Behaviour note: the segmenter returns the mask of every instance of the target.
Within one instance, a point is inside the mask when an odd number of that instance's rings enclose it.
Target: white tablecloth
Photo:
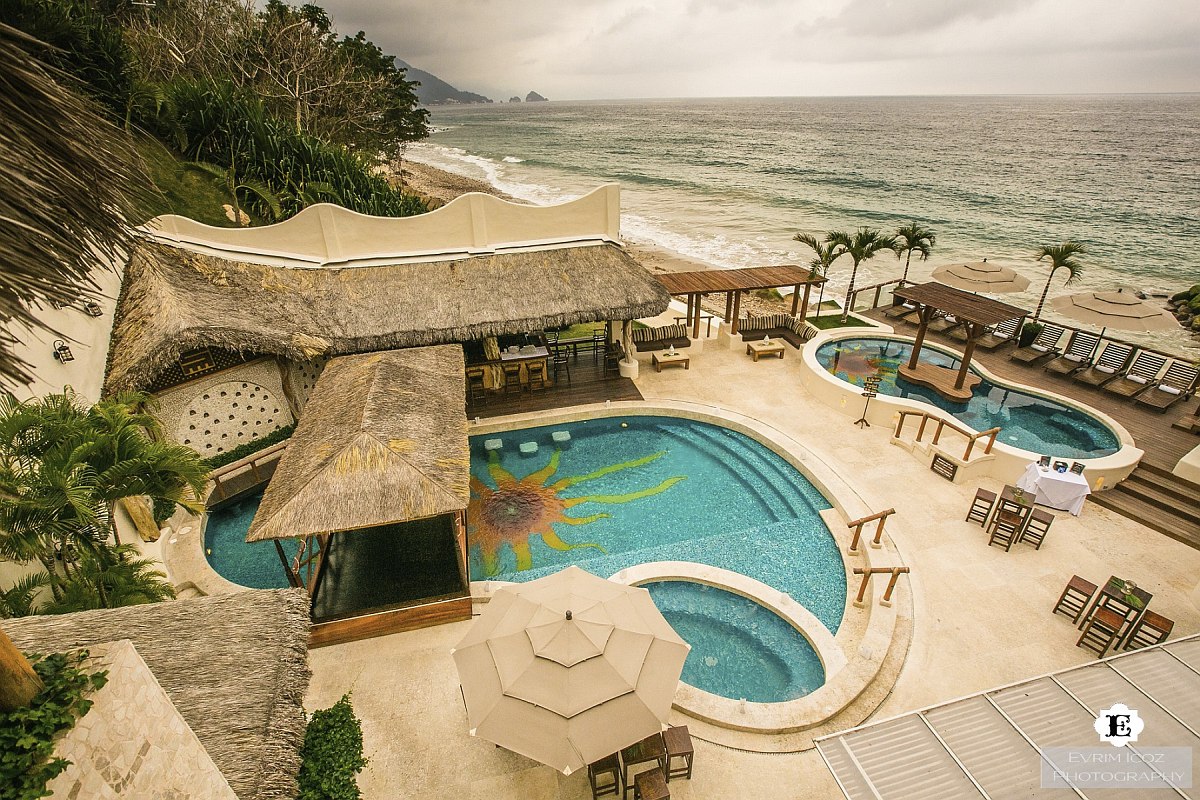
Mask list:
[[[1068,471],[1060,473],[1048,468],[1042,468],[1036,462],[1029,465],[1017,484],[1020,489],[1035,495],[1035,503],[1052,508],[1068,511],[1074,515],[1079,515],[1090,489],[1085,477]]]

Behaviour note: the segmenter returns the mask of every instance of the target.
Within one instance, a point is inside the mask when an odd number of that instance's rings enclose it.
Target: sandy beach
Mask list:
[[[465,193],[478,192],[492,195],[511,201],[520,202],[487,183],[453,173],[414,160],[404,160],[400,183],[406,191],[414,192],[438,205],[444,204]],[[654,243],[634,242],[625,241],[625,249],[651,273],[681,272],[714,269],[718,267],[703,261],[688,257]],[[761,297],[752,294],[743,298],[741,308],[750,313],[765,314],[790,310],[790,301]],[[704,299],[704,310],[721,315],[725,309],[723,295]]]

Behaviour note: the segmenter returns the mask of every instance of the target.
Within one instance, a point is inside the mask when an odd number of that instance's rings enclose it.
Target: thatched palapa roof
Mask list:
[[[2,627],[19,648],[27,652],[64,652],[127,638],[132,643],[170,699],[241,800],[291,800],[298,793],[299,750],[304,738],[305,720],[302,704],[310,676],[306,659],[309,622],[307,594],[302,590],[253,591],[106,610],[2,620]]]
[[[305,412],[263,496],[246,541],[260,541],[366,528],[464,510],[469,502],[469,452],[463,383],[464,359],[459,345],[445,345],[341,357],[329,361],[305,405]]]
[[[281,355],[295,360],[471,340],[603,319],[630,319],[661,314],[671,299],[661,285],[618,245],[600,244],[517,251],[440,261],[342,268],[288,268],[234,261],[146,239],[134,247],[113,329],[106,392],[145,387],[183,352],[203,346]]]

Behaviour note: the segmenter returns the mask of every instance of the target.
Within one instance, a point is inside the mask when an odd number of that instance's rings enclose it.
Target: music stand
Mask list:
[[[866,399],[863,410],[862,415],[854,424],[864,427],[870,427],[870,423],[866,419],[867,410],[869,406],[870,400],[878,395],[878,387],[882,377],[878,374],[864,379],[864,388],[862,394]]]

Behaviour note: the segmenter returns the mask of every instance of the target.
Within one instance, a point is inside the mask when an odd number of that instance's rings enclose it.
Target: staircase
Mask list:
[[[1200,549],[1200,486],[1181,479],[1164,469],[1143,462],[1123,481],[1113,489],[1092,494],[1090,500],[1117,513],[1140,522],[1147,526],[1196,549]]]

